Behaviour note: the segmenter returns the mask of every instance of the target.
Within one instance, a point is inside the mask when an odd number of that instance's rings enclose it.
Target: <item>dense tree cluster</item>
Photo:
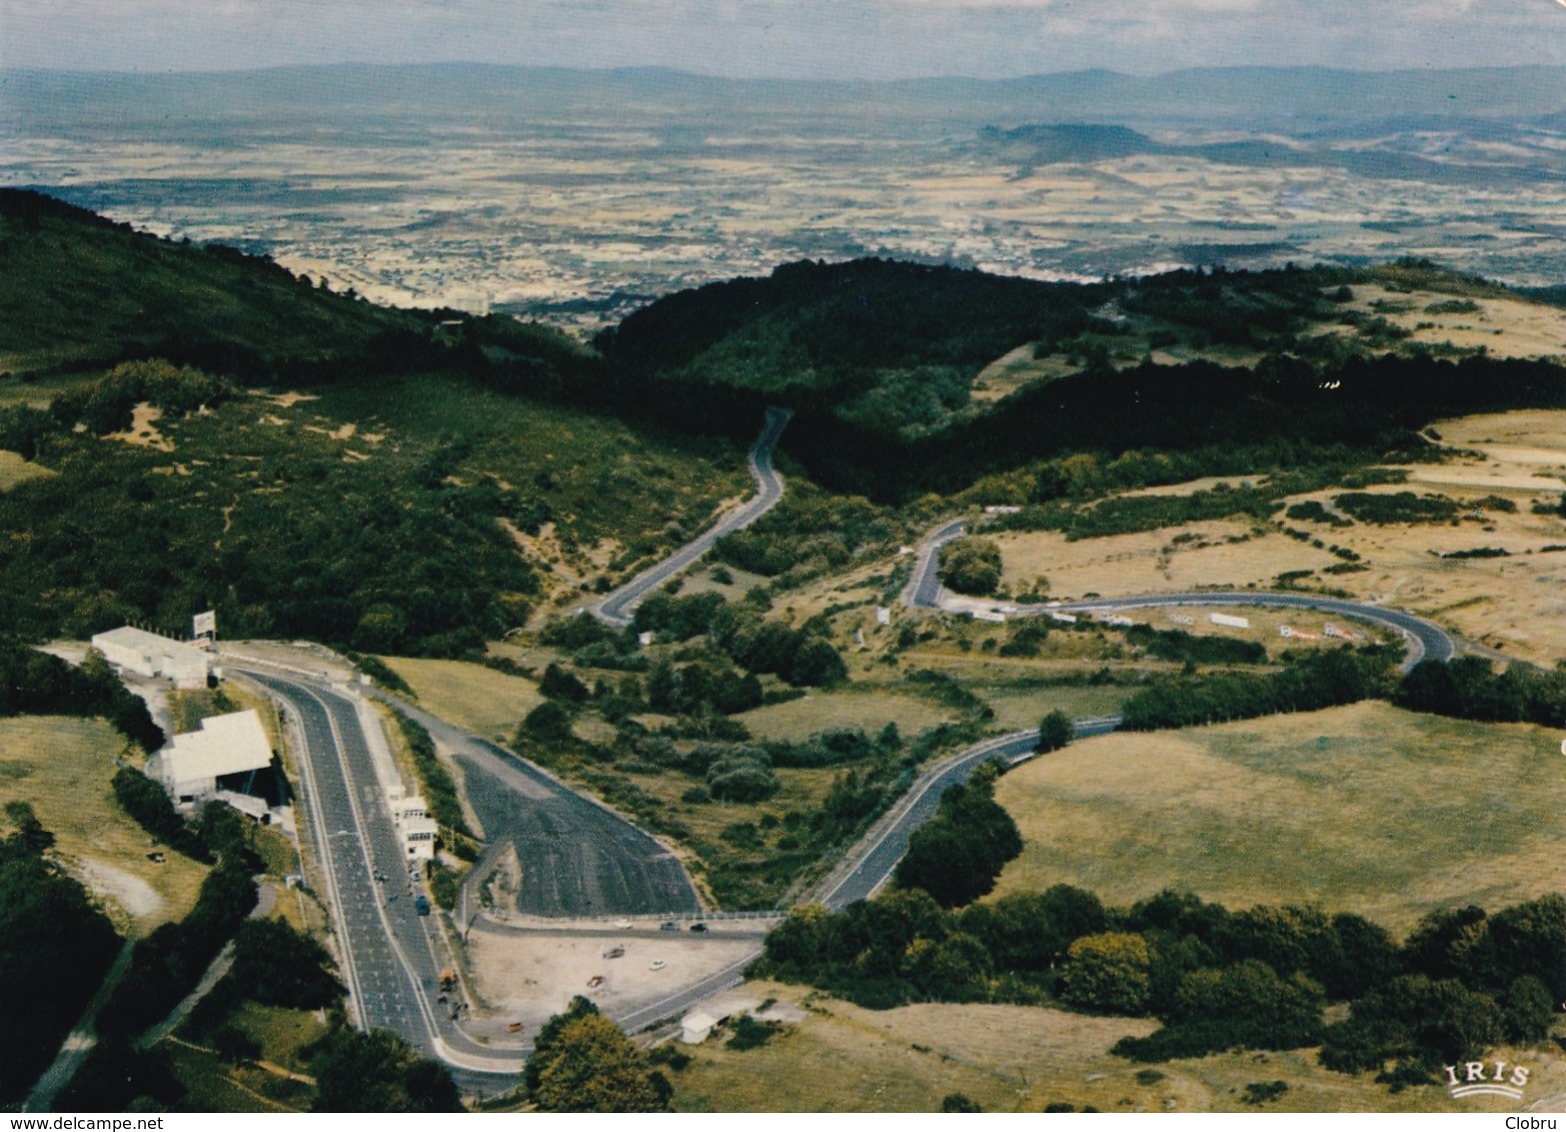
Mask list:
[[[981,596],[993,593],[999,585],[1002,574],[1002,558],[1000,548],[993,540],[976,537],[963,537],[942,546],[939,552],[939,574],[944,585],[959,593]]]
[[[808,982],[876,1009],[917,1001],[1054,1002],[1096,1014],[1154,1014],[1164,1025],[1148,1038],[1123,1038],[1114,1051],[1133,1060],[1156,1061],[1239,1048],[1290,1049],[1321,1044],[1323,1065],[1345,1071],[1377,1070],[1391,1084],[1433,1081],[1432,1070],[1444,1063],[1472,1058],[1498,1042],[1537,1042],[1549,1031],[1557,1004],[1566,999],[1566,899],[1554,894],[1488,915],[1479,908],[1440,910],[1426,916],[1400,947],[1384,929],[1352,913],[1329,915],[1314,907],[1257,907],[1234,912],[1187,894],[1165,892],[1125,909],[1105,910],[1091,893],[1060,885],[1042,894],[1016,893],[956,911],[943,910],[921,890],[897,890],[832,914],[817,906],[798,909],[768,937],[761,971],[784,980]],[[1323,1012],[1327,1003],[1349,1003],[1348,1017],[1327,1026]]]
[[[238,391],[231,383],[188,367],[177,367],[162,359],[121,363],[98,381],[55,398],[50,407],[51,414],[64,425],[82,424],[94,435],[130,430],[135,406],[143,402],[169,415],[184,416],[203,408],[212,407],[235,396]]]
[[[929,893],[943,908],[968,904],[991,891],[1005,864],[1022,852],[1022,838],[1012,817],[994,799],[994,785],[999,773],[999,763],[989,762],[975,769],[966,781],[950,787],[943,793],[936,815],[912,833],[906,853],[895,869],[893,882],[901,888],[919,888]]]
[[[163,731],[154,723],[144,701],[126,689],[99,652],[90,649],[84,663],[74,667],[58,657],[14,644],[0,644],[0,716],[27,714],[48,714],[106,718],[128,741],[139,744],[146,752],[156,751],[164,741]]]
[[[668,1109],[673,1090],[663,1075],[652,1067],[646,1055],[635,1047],[615,1023],[601,1014],[594,1003],[577,995],[563,1013],[553,1016],[540,1029],[523,1073],[523,1082],[534,1103],[544,1112],[660,1112]]]
[[[778,580],[780,587],[788,588],[817,575],[842,568],[862,554],[892,546],[903,533],[883,509],[861,497],[830,495],[808,484],[792,484],[783,500],[754,524],[718,540],[712,555],[725,564]],[[794,425],[790,423],[789,444],[792,451]]]
[[[1039,735],[1034,750],[1040,753],[1048,753],[1062,748],[1071,742],[1074,737],[1074,724],[1066,713],[1057,709],[1045,715],[1040,724]]]
[[[1142,648],[1150,656],[1169,662],[1212,665],[1259,664],[1267,662],[1267,651],[1261,643],[1228,637],[1196,635],[1181,629],[1160,630],[1140,623],[1123,628],[1124,636],[1128,642]]]
[[[1497,673],[1490,661],[1478,656],[1462,656],[1448,663],[1424,660],[1406,674],[1393,692],[1393,703],[1411,710],[1488,722],[1530,722],[1555,727],[1566,717],[1566,666],[1543,671],[1521,663],[1512,663]]]
[[[1002,516],[996,524],[1003,529],[1060,531],[1071,541],[1147,531],[1236,516],[1265,522],[1280,506],[1281,493],[1275,488],[1233,487],[1223,484],[1187,495],[1137,495],[1113,496],[1085,506],[1067,499],[1054,499],[1023,507],[1018,513]],[[1072,459],[1063,463],[1069,468]]]
[[[175,808],[165,789],[145,774],[131,767],[122,765],[116,769],[110,784],[116,801],[124,811],[158,842],[194,860],[209,864],[212,859],[211,852],[197,830],[188,824]]]
[[[5,807],[10,832],[0,842],[0,1016],[9,1020],[0,1033],[0,1103],[15,1105],[55,1055],[62,1041],[101,982],[120,944],[113,927],[85,889],[46,854],[54,840],[26,803],[14,802]]]
[[[1391,656],[1380,650],[1353,651],[1347,648],[1290,655],[1280,672],[1261,674],[1229,671],[1156,678],[1125,702],[1122,727],[1129,730],[1156,730],[1251,718],[1283,712],[1311,711],[1358,701],[1380,695],[1389,679]]]
[[[1333,499],[1334,506],[1361,522],[1383,525],[1398,523],[1445,523],[1456,517],[1461,509],[1461,504],[1449,497],[1437,494],[1417,495],[1411,491],[1391,493],[1352,492],[1336,495]]]
[[[388,1031],[375,1030],[365,1033],[339,1024],[308,1053],[318,1090],[312,1109],[317,1112],[372,1113],[381,1112],[446,1113],[463,1111],[458,1091],[444,1064],[421,1056],[400,1037]]]

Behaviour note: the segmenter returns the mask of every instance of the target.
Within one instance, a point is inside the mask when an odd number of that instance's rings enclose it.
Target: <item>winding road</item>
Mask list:
[[[341,941],[343,974],[361,1026],[391,1029],[449,1066],[465,1091],[491,1093],[514,1086],[526,1045],[500,1049],[475,1041],[438,1001],[442,948],[435,917],[419,917],[405,888],[404,859],[381,802],[369,747],[350,693],[317,681],[267,672],[245,671],[291,707],[299,729],[303,793],[324,870],[327,900]],[[544,882],[525,886],[518,911],[534,917],[694,914],[701,908],[687,873],[667,848],[611,811],[508,751],[397,700],[395,706],[417,720],[444,744],[465,771],[470,802],[491,840],[469,883],[478,884],[501,854],[513,848],[525,873]],[[993,610],[1011,617],[1106,614],[1147,607],[1247,607],[1308,609],[1391,627],[1409,644],[1405,668],[1423,659],[1451,660],[1458,644],[1441,626],[1403,611],[1310,594],[1257,591],[1198,592],[1021,605],[965,599],[942,590],[938,575],[939,548],[967,531],[966,521],[954,519],[924,539],[902,599],[908,606],[956,611]],[[887,883],[912,834],[936,812],[942,793],[991,758],[1014,765],[1033,757],[1038,731],[1034,729],[988,739],[928,769],[805,899],[835,910],[871,896]],[[748,458],[759,492],[740,509],[590,609],[603,622],[629,626],[635,606],[648,592],[696,562],[719,537],[752,523],[780,500],[785,486],[771,464],[772,451],[789,417],[773,408]],[[757,952],[617,1020],[630,1031],[678,1013],[741,979]],[[1121,724],[1118,715],[1073,721],[1077,738],[1107,733]]]
[[[1057,614],[1113,613],[1133,609],[1189,606],[1306,609],[1383,625],[1397,631],[1409,647],[1402,666],[1406,670],[1425,659],[1449,662],[1459,649],[1452,635],[1435,623],[1401,610],[1320,595],[1293,592],[1249,591],[1194,592],[1017,605],[1003,602],[953,597],[940,586],[938,575],[938,548],[965,534],[966,523],[958,519],[934,530],[921,545],[913,574],[903,592],[903,601],[911,606],[959,611],[987,608],[1013,618]]]
[[[632,624],[635,605],[652,590],[688,568],[698,560],[721,538],[751,524],[769,511],[783,497],[784,481],[771,464],[772,452],[792,413],[780,408],[768,408],[762,431],[748,453],[749,469],[758,492],[741,507],[666,558],[641,573],[589,609],[598,619],[622,629]]]

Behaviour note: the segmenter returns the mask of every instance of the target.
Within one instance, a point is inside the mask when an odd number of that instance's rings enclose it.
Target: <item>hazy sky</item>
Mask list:
[[[948,74],[1008,76],[1095,67],[1145,74],[1195,65],[1320,64],[1370,69],[1566,63],[1566,0],[536,0],[0,0],[0,66],[161,71],[360,61],[472,61],[588,67],[658,65],[722,75],[887,78]]]

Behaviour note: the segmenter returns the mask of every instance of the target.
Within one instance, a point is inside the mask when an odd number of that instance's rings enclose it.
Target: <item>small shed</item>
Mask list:
[[[706,1040],[717,1023],[717,1019],[704,1012],[698,1011],[686,1015],[682,1020],[681,1025],[680,1041],[685,1044],[700,1044]]]

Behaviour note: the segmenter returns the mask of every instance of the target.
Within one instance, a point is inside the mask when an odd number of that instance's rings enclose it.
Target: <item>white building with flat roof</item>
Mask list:
[[[160,782],[176,802],[190,801],[215,794],[221,788],[236,788],[242,794],[250,776],[271,766],[272,752],[269,740],[258,714],[254,709],[203,719],[199,730],[176,735],[148,761],[148,775]]]
[[[182,642],[130,626],[123,627],[93,636],[91,643],[114,666],[143,676],[168,678],[177,688],[186,690],[206,688],[210,669],[210,658],[207,653]]]
[[[433,858],[439,824],[429,815],[425,801],[418,795],[404,794],[399,788],[392,791],[388,801],[392,816],[407,859],[421,861]]]

